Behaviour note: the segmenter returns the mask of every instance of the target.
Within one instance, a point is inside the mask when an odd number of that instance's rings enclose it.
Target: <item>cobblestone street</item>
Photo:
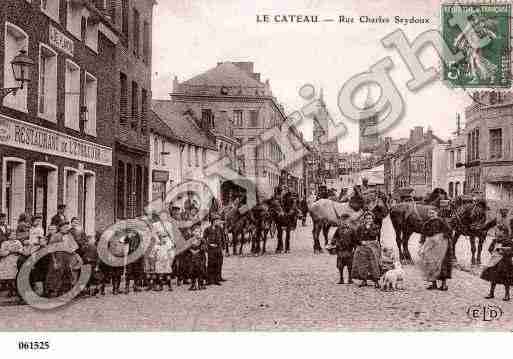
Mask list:
[[[406,265],[405,290],[394,292],[383,292],[372,287],[360,288],[355,285],[337,285],[338,275],[335,267],[336,257],[326,254],[316,255],[312,254],[311,226],[299,227],[294,237],[290,254],[225,258],[224,277],[228,280],[221,286],[208,287],[205,291],[189,292],[186,287],[176,287],[173,292],[147,292],[127,295],[113,296],[109,293],[105,297],[81,299],[62,309],[48,312],[35,310],[27,306],[0,306],[0,330],[95,330],[186,330],[232,330],[236,331],[259,330],[443,330],[511,330],[513,326],[513,304],[502,302],[503,288],[499,287],[496,294],[497,299],[490,301],[483,300],[489,285],[477,277],[461,271],[454,271],[448,292],[427,291],[417,268]],[[503,309],[503,317],[496,321],[471,320],[467,315],[468,306],[493,303]],[[416,254],[417,237],[411,239],[410,249]],[[460,239],[460,251],[468,245],[468,240]],[[269,247],[274,249],[275,241],[271,240]]]

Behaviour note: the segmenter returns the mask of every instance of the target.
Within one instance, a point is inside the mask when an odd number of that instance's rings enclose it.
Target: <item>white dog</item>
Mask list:
[[[382,289],[385,290],[403,289],[403,286],[399,287],[399,283],[403,283],[404,281],[405,273],[401,265],[397,260],[394,264],[394,268],[388,271],[382,276],[381,280],[382,286],[381,284]]]

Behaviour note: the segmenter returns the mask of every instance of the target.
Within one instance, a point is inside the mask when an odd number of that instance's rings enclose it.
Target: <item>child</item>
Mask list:
[[[171,277],[172,269],[172,263],[174,259],[175,253],[175,248],[174,243],[167,232],[159,232],[158,235],[159,238],[153,250],[152,256],[155,260],[156,287],[154,290],[158,291],[162,291],[164,283],[167,283],[169,287],[169,291],[172,291]]]
[[[190,256],[190,274],[192,283],[189,290],[206,289],[205,282],[204,282],[206,275],[206,266],[205,243],[201,235],[201,227],[199,223],[192,226],[192,236],[189,250]]]
[[[349,275],[348,280],[349,284],[353,283],[351,274],[353,257],[356,244],[354,240],[354,232],[348,225],[343,225],[339,226],[332,239],[332,249],[337,255],[337,267],[339,271],[339,280],[338,284],[344,284],[344,277],[343,272],[345,267],[347,267]]]

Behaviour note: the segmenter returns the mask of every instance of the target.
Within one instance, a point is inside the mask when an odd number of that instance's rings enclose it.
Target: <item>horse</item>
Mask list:
[[[231,243],[233,248],[233,255],[242,255],[243,249],[245,242],[245,235],[247,234],[247,230],[254,221],[252,217],[251,209],[243,213],[241,210],[241,201],[238,196],[232,203],[221,210],[221,215],[225,222],[225,229],[227,233],[232,235]],[[237,245],[239,245],[239,249],[237,254]]]
[[[251,244],[252,242],[251,251],[254,254],[262,254],[266,253],[266,244],[268,235],[271,229],[272,220],[269,209],[269,205],[268,201],[264,201],[259,203],[251,209],[254,229]]]
[[[496,225],[497,221],[495,218],[487,222],[486,212],[488,207],[486,201],[482,200],[474,203],[464,203],[463,197],[456,197],[451,204],[452,214],[453,214],[449,223],[454,232],[452,239],[453,251],[453,259],[456,260],[455,250],[457,242],[461,235],[468,236],[471,246],[471,265],[481,264],[481,255],[483,243],[486,239],[487,233],[490,229]],[[476,256],[476,246],[475,239],[478,238],[477,257]]]
[[[362,194],[357,187],[350,198],[344,197],[342,200],[320,199],[312,203],[310,198],[309,210],[313,223],[312,233],[314,241],[314,253],[321,253],[322,251],[319,238],[322,231],[325,241],[325,246],[328,245],[329,239],[328,237],[331,226],[339,226],[341,222],[346,223],[352,222],[355,225],[363,213],[363,210],[370,211],[373,215],[375,223],[381,228],[382,221],[389,213],[389,205],[387,197],[383,192],[379,191],[369,190]]]
[[[288,253],[290,250],[290,235],[291,231],[295,230],[297,226],[297,221],[299,214],[299,209],[297,203],[298,199],[297,195],[291,192],[287,192],[282,198],[281,201],[276,197],[275,197],[269,201],[270,207],[270,212],[272,219],[276,226],[277,230],[277,247],[275,252],[279,253],[283,252]],[[285,230],[285,244],[283,241],[283,233]]]
[[[407,263],[414,264],[408,248],[409,239],[413,233],[422,233],[422,228],[424,223],[428,218],[429,210],[433,209],[437,210],[440,201],[448,198],[446,191],[441,188],[435,188],[431,194],[428,197],[425,203],[407,202],[402,202],[391,207],[390,212],[390,218],[396,234],[396,241],[398,248],[400,260]]]

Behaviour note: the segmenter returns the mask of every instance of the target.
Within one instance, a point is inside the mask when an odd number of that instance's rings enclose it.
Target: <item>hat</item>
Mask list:
[[[211,221],[220,220],[221,220],[221,217],[217,214],[213,214],[211,217]]]
[[[64,204],[59,204],[57,208],[57,209],[61,210],[59,209],[65,209],[66,207],[66,205]]]

